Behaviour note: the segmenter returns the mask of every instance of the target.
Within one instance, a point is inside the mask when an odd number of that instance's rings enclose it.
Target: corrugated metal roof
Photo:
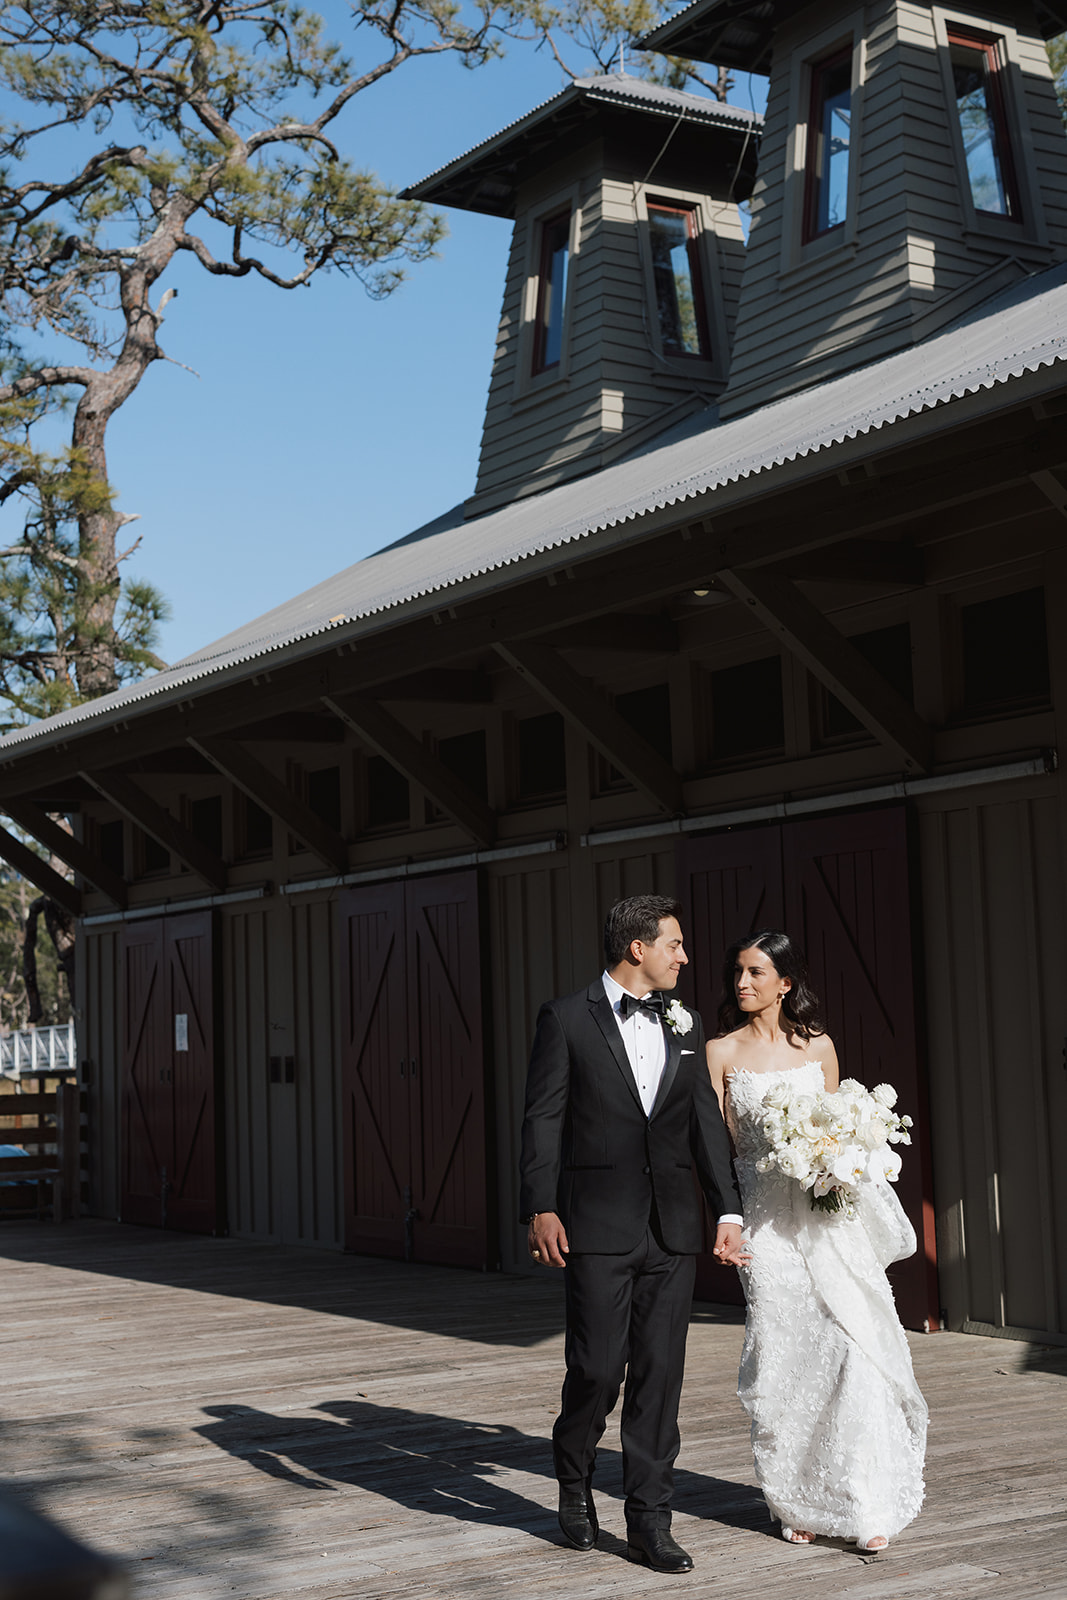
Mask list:
[[[574,102],[586,100],[612,105],[628,106],[666,116],[683,116],[718,126],[741,128],[759,128],[763,119],[750,110],[718,101],[714,98],[656,84],[625,74],[614,73],[576,79],[557,94],[510,123],[493,135],[401,191],[401,198],[418,198],[474,161],[504,148],[515,139]]]
[[[1027,279],[927,342],[724,423],[711,407],[615,465],[464,523],[460,506],[410,536],[346,569],[154,676],[10,734],[0,740],[0,759],[105,718],[115,720],[147,701],[186,699],[189,688],[211,679],[241,680],[286,650],[291,657],[310,654],[334,634],[338,642],[359,636],[368,621],[403,606],[410,616],[455,603],[457,587],[634,521],[648,514],[827,449],[925,411],[1067,361],[1067,264]]]

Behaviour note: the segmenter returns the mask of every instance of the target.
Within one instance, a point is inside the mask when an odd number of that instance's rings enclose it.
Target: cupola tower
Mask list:
[[[730,375],[719,413],[730,416],[925,339],[1013,282],[1067,256],[1067,148],[1043,40],[1067,27],[1065,0],[964,0],[964,4],[908,0],[755,0],[698,0],[647,38],[649,47],[770,75],[768,104]]]
[[[726,382],[744,253],[738,202],[752,190],[760,122],[751,112],[624,75],[607,75],[576,81],[545,104],[408,190],[404,196],[515,219],[513,237],[483,433],[477,484],[467,512],[474,515],[605,466],[715,399]]]

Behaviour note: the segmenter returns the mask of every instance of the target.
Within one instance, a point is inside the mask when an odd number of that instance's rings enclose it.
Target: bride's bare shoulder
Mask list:
[[[732,1059],[743,1046],[743,1041],[747,1031],[747,1025],[743,1024],[738,1028],[728,1033],[710,1038],[707,1045],[709,1056],[714,1055],[716,1059]]]

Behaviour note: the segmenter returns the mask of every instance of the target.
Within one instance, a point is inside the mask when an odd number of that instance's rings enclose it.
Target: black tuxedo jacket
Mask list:
[[[614,1013],[599,978],[584,991],[545,1004],[540,1011],[528,1074],[521,1161],[520,1216],[553,1210],[561,1216],[573,1252],[613,1254],[633,1250],[644,1235],[654,1200],[664,1246],[677,1254],[697,1253],[703,1244],[700,1200],[691,1176],[693,1165],[713,1213],[742,1212],[732,1172],[728,1137],[708,1072],[702,1023],[694,1011],[692,1030],[680,1035],[664,1024],[668,1047],[667,1060],[651,1115],[646,1117]]]

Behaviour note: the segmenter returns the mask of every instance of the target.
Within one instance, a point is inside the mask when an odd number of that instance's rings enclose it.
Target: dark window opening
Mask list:
[[[1036,588],[961,607],[964,701],[966,713],[1006,711],[1050,702],[1050,681],[1044,589]]]
[[[851,136],[851,97],[852,51],[850,46],[812,67],[810,104],[805,165],[805,209],[804,240],[808,241],[842,226],[846,220]]]
[[[485,731],[480,729],[472,732],[440,739],[437,745],[438,758],[446,768],[482,799],[488,800],[487,744]]]
[[[569,210],[543,223],[535,316],[535,333],[533,370],[535,374],[559,365],[562,352],[563,323],[569,254],[570,214]]]
[[[564,720],[558,712],[549,713],[519,720],[517,730],[518,758],[518,787],[521,799],[566,792],[566,753]]]
[[[192,800],[189,805],[189,828],[195,838],[221,858],[223,848],[222,801],[220,796],[211,796]]]
[[[669,684],[662,683],[633,691],[624,692],[615,696],[615,707],[620,716],[669,762],[672,762],[672,747]]]
[[[410,816],[410,786],[407,778],[382,756],[368,756],[366,763],[367,820],[369,828],[408,824]]]
[[[668,684],[663,683],[621,693],[614,697],[615,708],[624,721],[670,764],[673,759],[670,713],[670,693]],[[601,790],[624,784],[628,781],[619,770],[602,758],[599,786]]]
[[[437,754],[442,764],[469,789],[483,800],[488,800],[488,776],[486,736],[484,730],[476,730],[469,733],[443,738],[437,742]],[[427,821],[442,821],[446,815],[428,800],[426,810]]]
[[[707,359],[711,354],[707,330],[706,303],[695,214],[693,208],[679,208],[657,202],[647,207],[658,326],[664,354],[675,356],[691,356]]]
[[[784,708],[781,663],[779,655],[711,672],[712,728],[712,751],[715,760],[724,760],[781,749],[784,744]]]
[[[910,626],[905,622],[850,637],[850,643],[910,705],[913,700],[913,677]],[[821,730],[823,737],[830,739],[855,735],[865,731],[864,724],[831,692],[821,685]]]
[[[1000,41],[993,36],[949,29],[948,42],[956,106],[969,187],[975,211],[1014,219],[1019,213],[1000,67]]]
[[[243,854],[247,856],[264,855],[270,854],[273,849],[273,820],[270,814],[249,797],[241,795]]]
[[[167,848],[152,836],[142,830],[140,834],[140,854],[142,875],[146,876],[155,874],[170,873],[170,854]]]
[[[121,818],[98,824],[98,848],[101,861],[112,871],[122,878],[125,872],[124,824]]]
[[[318,818],[337,833],[341,833],[341,776],[340,769],[337,765],[306,772],[306,792],[308,805]]]

